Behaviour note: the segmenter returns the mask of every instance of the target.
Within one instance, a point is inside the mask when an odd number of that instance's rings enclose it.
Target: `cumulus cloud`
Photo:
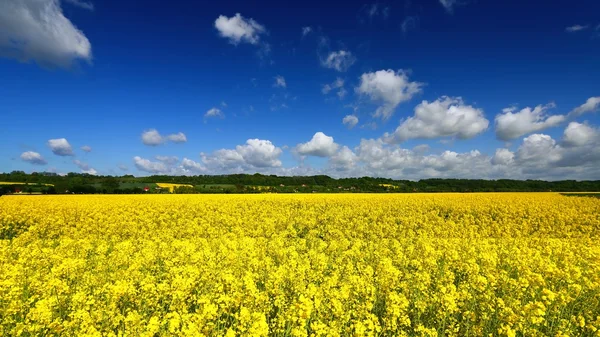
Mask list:
[[[330,52],[327,57],[321,60],[321,65],[326,68],[334,69],[340,72],[344,72],[356,62],[356,58],[352,54],[351,52],[344,50],[340,50],[338,51]]]
[[[497,149],[493,157],[492,158],[491,163],[494,165],[508,165],[512,163],[514,159],[514,153],[507,149]]]
[[[316,132],[312,138],[309,142],[298,144],[296,147],[296,152],[301,155],[305,155],[321,157],[329,157],[335,154],[339,146],[336,142],[335,144],[333,137],[328,136],[321,132]]]
[[[44,159],[42,155],[36,152],[30,151],[26,151],[28,152],[23,152],[20,156],[21,160],[30,163],[34,165],[46,165],[47,161]]]
[[[247,169],[280,167],[282,164],[279,158],[283,151],[268,140],[252,139],[248,139],[244,145],[239,145],[234,149],[222,149],[215,151],[211,154],[201,154],[203,163],[209,168],[215,170],[226,170],[224,171],[235,170],[241,171]]]
[[[401,70],[395,71],[390,69],[361,74],[360,85],[354,89],[359,94],[368,96],[374,102],[381,105],[374,113],[374,117],[380,117],[385,120],[390,118],[393,114],[397,106],[401,103],[409,100],[415,95],[421,92],[423,84],[418,82],[411,82],[408,77],[407,73]]]
[[[119,169],[123,171],[128,171],[128,167],[126,165],[122,164],[118,166]]]
[[[204,118],[221,118],[221,119],[225,117],[224,113],[219,109],[215,107],[214,107],[210,109],[204,114]]]
[[[283,167],[279,159],[282,150],[266,140],[252,139],[232,149],[221,149],[209,154],[201,154],[202,161],[198,162],[185,158],[180,162],[162,160],[152,161],[139,157],[133,158],[140,170],[154,174],[219,174],[260,172],[266,174],[291,175],[311,175],[324,174],[336,177],[376,176],[412,180],[428,178],[535,179],[557,180],[562,179],[596,179],[600,174],[600,139],[597,135],[598,130],[594,127],[573,122],[565,130],[560,142],[547,135],[541,134],[533,134],[525,138],[514,152],[508,149],[497,149],[493,155],[489,156],[475,149],[463,152],[449,151],[434,152],[425,143],[411,149],[403,148],[397,144],[389,144],[380,139],[362,139],[359,145],[353,148],[336,144],[330,136],[316,134],[311,141],[297,146],[293,150],[299,154],[298,148],[304,145],[305,155],[319,155],[328,158],[327,165],[318,170],[309,166]],[[581,129],[581,124],[591,128],[593,132],[585,128]]]
[[[564,132],[562,140],[562,144],[566,147],[576,147],[583,146],[590,143],[598,140],[600,133],[597,129],[593,128],[588,125],[575,122],[571,122],[567,127]]]
[[[531,163],[550,162],[555,162],[560,159],[559,146],[558,148],[556,142],[551,136],[543,134],[532,134],[524,139],[516,154],[518,161]]]
[[[549,135],[541,134],[532,134],[525,138],[514,153],[506,149],[498,149],[491,163],[497,167],[502,167],[507,177],[524,179],[528,178],[553,180],[564,179],[596,179],[600,173],[600,139],[598,130],[585,124],[571,122],[564,131],[562,139],[559,143]]]
[[[50,139],[47,143],[50,148],[55,155],[62,156],[74,156],[73,150],[71,146],[68,141],[64,138],[59,138],[61,139]]]
[[[424,101],[415,107],[415,115],[404,120],[392,135],[385,133],[384,138],[387,142],[394,143],[398,143],[415,138],[428,139],[442,137],[456,137],[460,139],[465,139],[472,138],[486,130],[488,128],[489,122],[484,116],[483,110],[466,105],[460,97],[454,98],[444,96],[432,102]]]
[[[134,164],[138,170],[150,173],[159,174],[164,174],[169,172],[169,168],[165,163],[158,161],[151,161],[147,159],[137,156],[133,157]]]
[[[145,145],[156,146],[162,144],[164,141],[163,137],[160,134],[156,129],[149,129],[151,130],[144,131],[142,134],[141,139],[142,137],[142,141]]]
[[[359,120],[356,116],[352,115],[347,115],[343,118],[342,122],[348,129],[352,129],[354,127],[358,124]]]
[[[185,134],[181,132],[178,133],[169,135],[165,138],[169,141],[176,143],[183,143],[187,142],[187,138]]]
[[[0,56],[16,59],[22,62],[34,61],[43,66],[69,68],[78,60],[90,62],[92,58],[91,44],[85,35],[74,26],[72,22],[63,15],[59,0],[1,0],[0,5]]]
[[[230,43],[236,45],[243,42],[255,45],[259,43],[261,35],[266,34],[266,30],[264,26],[260,24],[251,18],[249,19],[244,18],[240,13],[236,13],[236,15],[231,17],[220,15],[215,21],[215,27],[218,31],[220,36],[228,39]]]
[[[496,135],[498,139],[506,141],[514,139],[530,133],[537,132],[553,127],[558,126],[566,120],[566,116],[562,115],[547,115],[548,110],[555,107],[553,103],[545,105],[539,105],[534,108],[527,107],[517,112],[514,107],[504,109],[503,113],[499,114],[495,117],[496,129]]]
[[[180,159],[176,156],[164,156],[159,155],[155,156],[155,159],[168,165],[172,165],[176,164],[179,160]]]
[[[356,153],[363,169],[363,174],[374,176],[383,176],[387,177],[409,179],[435,177],[473,177],[475,172],[477,177],[488,177],[491,173],[490,158],[476,150],[463,153],[448,151],[438,154],[424,155],[424,152],[405,149],[398,146],[387,144],[380,139],[363,139],[356,149]]]
[[[155,129],[150,129],[143,132],[141,136],[142,141],[145,145],[152,146],[157,146],[162,144],[168,141],[175,143],[183,143],[187,141],[187,138],[185,134],[181,132],[174,134],[163,136]]]
[[[276,87],[286,88],[287,86],[286,82],[284,77],[280,75],[279,75],[274,78],[275,80],[273,86]]]
[[[91,152],[92,150],[92,148],[90,146],[86,145],[84,146],[83,147],[82,145],[81,150],[87,153]]]
[[[590,97],[585,103],[569,112],[568,117],[571,117],[570,118],[579,116],[585,113],[597,111],[600,109],[600,96],[596,96],[598,97]]]
[[[571,33],[580,31],[588,29],[591,26],[587,25],[577,25],[579,24],[571,26],[565,28],[566,32],[570,32]]]
[[[207,171],[206,170],[206,168],[200,163],[199,163],[187,158],[183,158],[181,165],[182,168],[191,172],[198,173]]]
[[[333,169],[340,171],[346,171],[352,169],[358,163],[358,158],[354,152],[349,148],[347,146],[343,146],[340,150],[330,157],[329,164]]]

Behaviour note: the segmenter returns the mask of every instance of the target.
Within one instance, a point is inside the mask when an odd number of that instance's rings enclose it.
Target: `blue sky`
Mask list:
[[[319,1],[250,3],[246,1],[201,2],[191,1],[164,1],[5,0],[0,3],[0,107],[3,127],[0,136],[0,171],[88,172],[95,174],[221,174],[237,172],[256,172],[291,175],[324,174],[335,176],[380,176],[407,179],[438,177],[547,179],[600,179],[600,81],[600,2],[589,0],[539,2],[454,0],[329,2]]]

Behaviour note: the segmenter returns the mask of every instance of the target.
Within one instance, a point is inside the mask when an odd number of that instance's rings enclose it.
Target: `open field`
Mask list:
[[[41,183],[32,183],[14,182],[0,182],[0,185],[21,185],[40,186],[54,186],[53,184]]]
[[[599,336],[600,317],[600,198],[568,197],[556,193],[477,193],[469,194],[218,195],[36,196],[27,197],[5,196],[0,199],[0,335],[13,336],[48,335],[147,336],[413,336]]]

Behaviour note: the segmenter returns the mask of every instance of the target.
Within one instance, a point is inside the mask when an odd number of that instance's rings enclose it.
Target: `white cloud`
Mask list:
[[[352,169],[357,163],[358,158],[354,152],[346,146],[343,146],[338,152],[331,156],[329,162],[330,166],[339,171],[344,171]]]
[[[78,160],[74,160],[73,162],[76,166],[82,170],[89,170],[89,168],[90,168],[88,164],[80,161]]]
[[[598,130],[587,125],[575,122],[571,122],[567,127],[564,132],[562,140],[562,144],[566,147],[574,147],[583,146],[598,140],[600,133]]]
[[[152,146],[157,146],[169,141],[176,143],[183,143],[187,141],[187,138],[185,134],[181,132],[174,134],[163,136],[155,129],[150,129],[143,132],[141,136],[142,141],[145,145]]]
[[[78,7],[92,11],[94,10],[94,6],[93,3],[80,0],[65,0],[66,2]]]
[[[580,31],[588,29],[591,26],[587,25],[577,25],[579,24],[571,26],[565,28],[566,31],[571,33]]]
[[[92,148],[90,146],[86,145],[84,146],[83,147],[82,145],[81,150],[87,153],[91,152],[92,150]]]
[[[155,156],[155,159],[168,165],[172,165],[176,164],[179,160],[180,159],[176,156],[164,156],[159,155]]]
[[[356,58],[352,54],[351,52],[344,50],[340,50],[338,51],[330,52],[326,58],[321,60],[321,65],[327,68],[334,69],[340,72],[344,72],[351,66],[356,62]]]
[[[128,171],[128,167],[126,165],[122,164],[118,166],[119,169],[123,171]]]
[[[414,147],[413,146],[413,151],[416,153],[425,153],[429,151],[430,150],[430,146],[427,144],[421,144]]]
[[[187,158],[183,158],[182,162],[181,163],[181,167],[186,170],[197,173],[206,171],[205,167],[199,163]]]
[[[356,153],[363,169],[357,174],[362,175],[390,177],[404,179],[419,179],[431,177],[466,177],[470,178],[477,177],[490,177],[492,170],[489,157],[475,150],[464,153],[459,153],[451,151],[445,151],[438,155],[424,155],[422,149],[415,151],[402,148],[396,145],[389,145],[378,139],[362,139],[360,144],[356,149]]]
[[[306,27],[302,27],[302,37],[304,37],[312,32],[312,27],[308,26]]]
[[[380,117],[385,120],[392,116],[397,106],[401,103],[409,100],[415,95],[421,92],[422,83],[414,82],[410,82],[405,71],[400,70],[396,72],[390,69],[361,74],[361,83],[355,90],[357,93],[368,96],[374,102],[382,105],[374,112],[374,117]]]
[[[491,163],[494,165],[510,165],[514,160],[514,153],[507,149],[497,149],[492,159]]]
[[[43,66],[68,68],[72,66],[77,59],[90,62],[92,58],[91,44],[84,34],[74,26],[72,22],[63,15],[59,0],[1,0],[0,5],[0,56],[16,59],[23,62],[34,61]]]
[[[596,111],[600,109],[600,96],[596,96],[598,97],[590,97],[585,103],[569,112],[568,117],[576,117],[581,115],[585,113],[592,112]]]
[[[504,166],[508,168],[506,172],[508,177],[524,179],[528,178],[554,180],[573,179],[596,179],[600,173],[600,139],[596,130],[586,125],[573,122],[565,129],[562,140],[559,144],[551,136],[543,134],[533,134],[523,139],[522,143],[514,154],[507,150],[501,151],[499,157],[491,162],[497,166]]]
[[[93,168],[91,168],[87,170],[82,170],[81,173],[83,173],[93,175],[97,175],[98,173],[98,171]]]
[[[296,147],[296,152],[301,155],[307,155],[321,157],[329,157],[335,154],[339,146],[336,142],[335,144],[333,137],[328,136],[321,132],[316,132],[312,138],[309,142],[298,144]]]
[[[282,150],[274,145],[268,140],[252,139],[247,140],[246,145],[240,145],[236,146],[236,150],[242,157],[246,163],[255,167],[276,167],[281,166],[281,161],[278,159],[282,152]]]
[[[89,164],[82,162],[78,160],[74,160],[73,162],[81,171],[81,173],[84,173],[92,175],[97,175],[98,173],[95,169],[90,167]]]
[[[300,155],[320,155],[328,158],[328,164],[319,170],[309,166],[283,167],[279,158],[283,150],[266,140],[250,139],[244,144],[231,149],[222,149],[209,154],[201,154],[202,162],[199,163],[187,158],[177,163],[172,160],[152,161],[138,157],[133,159],[140,170],[154,174],[211,174],[256,173],[286,175],[309,175],[324,174],[336,177],[350,177],[373,176],[415,180],[427,178],[536,179],[556,180],[571,179],[596,179],[600,174],[600,139],[597,134],[597,127],[588,126],[594,131],[579,129],[583,124],[573,123],[564,130],[562,141],[558,142],[548,135],[533,134],[525,138],[514,153],[508,149],[497,149],[493,155],[489,156],[477,150],[458,152],[446,150],[438,152],[423,144],[410,149],[403,148],[396,144],[389,144],[380,139],[363,139],[356,148],[335,144],[332,138],[325,135],[315,136],[311,141],[297,146],[293,150]],[[297,150],[304,144],[304,154]]]
[[[204,114],[204,118],[224,118],[225,116],[223,112],[219,109],[215,107],[214,107],[210,109]]]
[[[21,160],[36,165],[46,165],[47,161],[43,158],[43,156],[36,152],[30,151],[26,151],[28,152],[23,152],[20,156]]]
[[[240,13],[236,13],[236,15],[231,17],[220,15],[215,21],[215,27],[219,32],[220,36],[228,39],[231,44],[238,45],[241,41],[255,45],[260,42],[260,36],[266,33],[265,27],[252,19],[247,19],[240,15]]]
[[[150,173],[159,174],[164,174],[169,172],[169,167],[165,163],[161,162],[154,162],[147,159],[142,158],[136,155],[133,159],[135,165],[138,170]]]
[[[323,85],[322,92],[323,94],[327,94],[333,90],[344,86],[344,81],[343,79],[338,77],[333,83]]]
[[[394,143],[398,143],[415,138],[428,139],[442,137],[457,137],[461,139],[473,138],[487,129],[489,122],[484,116],[483,110],[465,104],[460,97],[454,98],[444,96],[432,102],[424,101],[415,107],[415,115],[407,119],[400,124],[393,134],[385,134],[384,138],[387,142]]]
[[[187,138],[185,134],[181,132],[178,133],[169,135],[165,138],[169,141],[176,143],[183,143],[187,142]]]
[[[343,118],[342,122],[348,129],[352,129],[354,127],[358,124],[359,120],[356,116],[352,115],[347,115]]]
[[[282,164],[279,158],[283,151],[267,140],[253,139],[248,139],[244,145],[239,145],[234,149],[221,149],[216,151],[211,154],[201,154],[203,162],[208,168],[215,170],[225,170],[229,172],[231,170],[237,170],[237,172],[242,172],[249,169],[280,167]]]
[[[287,87],[286,82],[284,77],[280,75],[279,75],[274,78],[275,79],[275,83],[273,85],[274,87],[278,87],[285,88]]]
[[[74,154],[71,146],[68,141],[64,138],[59,138],[61,139],[54,139],[48,140],[47,144],[55,155],[64,156],[74,156]]]
[[[528,164],[534,163],[538,166],[540,162],[557,162],[560,158],[559,148],[557,145],[555,140],[548,135],[542,134],[533,134],[523,139],[523,144],[518,149],[516,153],[517,160],[521,162],[528,162]]]
[[[504,109],[503,113],[499,114],[495,117],[496,129],[496,134],[498,139],[506,141],[531,133],[541,131],[545,129],[557,126],[564,122],[567,118],[563,115],[556,115],[548,116],[546,111],[556,106],[552,103],[543,106],[539,105],[532,109],[527,107],[517,112],[514,107]]]
[[[323,85],[322,89],[322,93],[326,95],[327,94],[328,94],[333,90],[339,89],[336,94],[339,98],[340,100],[344,98],[347,93],[346,89],[344,87],[344,81],[343,79],[338,77],[333,83]]]
[[[156,146],[162,144],[164,140],[162,136],[160,134],[156,129],[149,129],[151,130],[144,131],[142,134],[142,141],[145,145]]]

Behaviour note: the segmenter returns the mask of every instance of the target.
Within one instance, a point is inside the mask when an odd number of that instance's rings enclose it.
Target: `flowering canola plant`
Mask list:
[[[255,195],[5,196],[0,198],[0,336],[470,336],[600,336],[600,199],[562,196],[554,193],[493,193],[485,194],[366,194]]]
[[[182,184],[164,183],[156,183],[157,186],[161,188],[165,188],[169,190],[171,194],[172,192],[173,194],[174,189],[178,187],[187,187],[192,188],[195,186],[188,184]]]

